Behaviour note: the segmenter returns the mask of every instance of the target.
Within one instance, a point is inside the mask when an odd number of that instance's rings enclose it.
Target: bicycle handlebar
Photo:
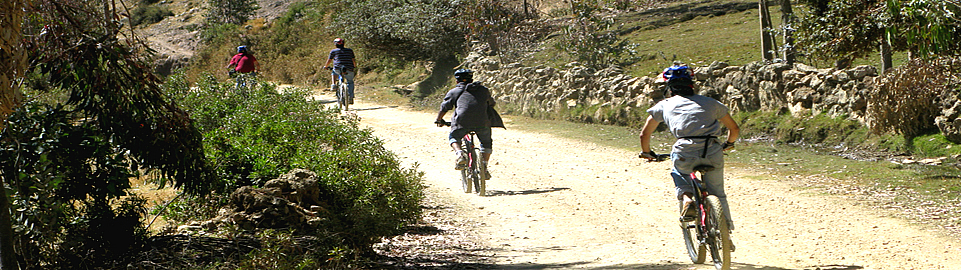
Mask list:
[[[436,124],[443,126],[451,126],[451,122],[450,122],[443,120],[438,120],[433,123]]]

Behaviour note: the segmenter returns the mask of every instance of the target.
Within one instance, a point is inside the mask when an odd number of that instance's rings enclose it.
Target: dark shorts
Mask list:
[[[460,142],[461,139],[471,131],[474,131],[477,139],[479,142],[479,147],[482,153],[492,153],[492,146],[491,127],[485,127],[483,128],[463,128],[450,131],[449,140],[450,143]]]

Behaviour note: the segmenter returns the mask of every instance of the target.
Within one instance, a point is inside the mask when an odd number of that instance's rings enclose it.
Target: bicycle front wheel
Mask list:
[[[338,94],[338,101],[339,105],[343,108],[344,111],[350,110],[348,108],[349,105],[348,100],[349,99],[347,91],[347,86],[345,83],[341,82],[339,85]]]
[[[708,214],[708,219],[705,223],[705,229],[708,233],[708,239],[707,243],[711,252],[713,262],[717,270],[729,270],[731,263],[730,259],[731,255],[731,248],[730,233],[727,220],[723,213],[723,208],[720,202],[720,199],[713,195],[709,195],[706,200],[707,206],[710,208]]]
[[[704,263],[706,256],[706,246],[701,243],[698,238],[698,228],[700,216],[699,214],[697,219],[684,220],[683,217],[679,219],[683,237],[689,256],[693,263],[697,264]],[[683,206],[683,202],[679,202],[679,211]],[[692,205],[692,207],[696,207],[696,205]]]

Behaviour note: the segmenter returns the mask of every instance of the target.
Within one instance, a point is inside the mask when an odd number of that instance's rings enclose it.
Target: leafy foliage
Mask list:
[[[144,233],[140,220],[144,213],[143,200],[127,196],[126,189],[130,187],[129,177],[138,176],[139,170],[158,170],[162,186],[172,179],[175,185],[195,194],[206,192],[209,181],[208,167],[200,145],[200,134],[183,111],[163,98],[156,78],[147,67],[146,61],[150,51],[141,46],[138,38],[121,35],[119,20],[103,20],[120,17],[112,2],[75,0],[59,1],[36,0],[29,3],[27,15],[23,23],[24,47],[28,48],[31,74],[26,85],[37,87],[36,92],[69,97],[51,104],[33,103],[22,107],[9,119],[10,123],[0,136],[0,151],[3,183],[12,188],[13,205],[17,210],[15,228],[20,240],[15,243],[26,268],[76,267],[87,268],[110,267],[108,258],[120,257],[142,244]]]
[[[584,65],[594,68],[604,68],[609,66],[621,64],[620,61],[623,56],[630,53],[630,44],[628,40],[620,39],[615,31],[611,29],[615,23],[613,17],[603,17],[598,14],[602,7],[598,1],[572,1],[573,12],[575,16],[571,24],[563,27],[562,42],[556,43],[559,47]]]
[[[915,56],[929,59],[941,56],[957,55],[961,50],[961,24],[956,16],[961,10],[957,3],[950,1],[865,0],[843,1],[802,0],[809,5],[808,13],[801,12],[797,34],[798,43],[807,55],[815,59],[849,59],[861,58],[877,50],[882,41],[887,40],[895,51],[911,51]]]
[[[193,91],[181,78],[172,77],[167,92],[178,99],[197,121],[197,125],[204,135],[204,146],[220,177],[222,190],[229,191],[245,185],[260,185],[297,167],[316,172],[320,179],[321,198],[325,200],[324,207],[335,216],[325,227],[317,230],[339,240],[334,242],[354,250],[363,251],[381,237],[394,233],[406,224],[420,216],[419,202],[423,196],[419,173],[413,169],[403,169],[397,157],[382,146],[383,142],[372,136],[371,131],[358,127],[357,119],[342,120],[338,110],[326,108],[310,99],[308,89],[287,88],[279,92],[274,85],[260,83],[245,95],[235,91],[231,83],[219,83],[211,76],[206,76]],[[189,213],[198,211],[182,208]],[[328,250],[336,247],[327,245]]]
[[[405,1],[401,0],[363,0],[349,2],[335,17],[332,28],[342,29],[349,38],[361,42],[367,48],[390,56],[409,61],[418,60],[435,60],[449,57],[465,50],[467,32],[456,20],[461,18],[458,11],[465,7],[456,1],[434,0]]]
[[[258,8],[256,0],[207,0],[207,3],[210,8],[207,15],[207,20],[212,24],[243,24],[250,18]]]
[[[162,21],[166,17],[172,16],[174,15],[169,9],[150,5],[152,6],[139,6],[132,10],[130,15],[130,19],[131,25],[136,26],[143,24],[149,24],[156,23]]]

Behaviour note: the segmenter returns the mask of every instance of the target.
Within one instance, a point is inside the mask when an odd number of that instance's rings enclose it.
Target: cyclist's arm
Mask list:
[[[736,142],[739,136],[739,127],[738,125],[729,114],[728,114],[718,120],[728,129],[727,142],[732,143]]]
[[[645,125],[641,131],[640,139],[642,150],[642,152],[651,152],[651,147],[650,143],[651,141],[651,137],[653,133],[656,129],[659,123],[658,121],[653,118],[653,116],[649,116],[646,121]]]
[[[442,122],[444,121],[444,116],[446,115],[447,111],[445,110],[441,110],[438,114],[438,115],[435,122],[436,123],[438,127],[440,127],[444,126]]]
[[[332,59],[330,58],[328,58],[324,65],[324,68],[328,68],[330,65],[332,61]]]

